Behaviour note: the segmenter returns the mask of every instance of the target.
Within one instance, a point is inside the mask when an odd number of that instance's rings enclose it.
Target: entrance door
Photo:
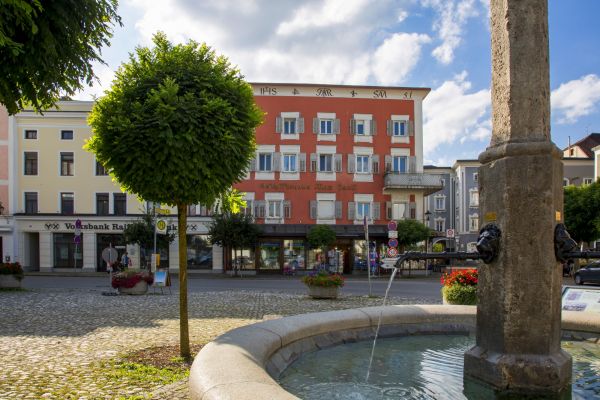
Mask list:
[[[39,233],[35,232],[30,232],[25,234],[26,242],[27,240],[26,246],[27,256],[25,265],[28,271],[39,271],[40,260],[39,251]]]

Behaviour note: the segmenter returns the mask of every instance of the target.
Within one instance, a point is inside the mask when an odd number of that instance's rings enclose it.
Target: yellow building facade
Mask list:
[[[101,254],[103,249],[110,246],[116,247],[120,254],[127,250],[134,264],[145,266],[149,261],[149,252],[136,246],[125,246],[122,235],[123,229],[130,223],[139,219],[152,206],[134,195],[122,192],[119,186],[96,161],[94,155],[83,149],[85,142],[93,134],[86,120],[94,102],[78,101],[64,101],[59,103],[57,109],[49,110],[42,115],[31,111],[24,111],[8,119],[8,167],[11,177],[8,181],[9,214],[13,224],[12,237],[9,246],[5,246],[5,252],[29,270],[56,271],[78,269],[101,272],[106,270],[106,263],[102,261]],[[210,217],[190,217],[188,225],[188,263],[191,270],[221,272],[219,248],[214,252],[206,244],[206,234]],[[177,269],[178,263],[177,239],[166,249],[160,249],[162,266]],[[176,218],[166,216],[171,229],[176,229]],[[77,220],[82,228],[76,229]]]

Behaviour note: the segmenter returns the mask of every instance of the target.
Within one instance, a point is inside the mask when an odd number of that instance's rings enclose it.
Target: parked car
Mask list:
[[[595,261],[581,268],[575,273],[574,278],[576,284],[581,285],[587,282],[592,283],[596,283],[600,284],[600,261]]]

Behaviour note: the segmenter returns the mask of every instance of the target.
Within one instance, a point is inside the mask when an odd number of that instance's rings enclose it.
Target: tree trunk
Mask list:
[[[180,313],[180,356],[186,360],[191,360],[189,337],[188,314],[187,285],[187,205],[183,204],[177,204],[178,211],[179,261],[179,285],[180,293],[179,297]]]

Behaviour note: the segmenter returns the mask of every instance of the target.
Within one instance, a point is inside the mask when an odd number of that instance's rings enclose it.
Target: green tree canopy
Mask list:
[[[573,186],[567,186],[564,190],[564,212],[565,224],[572,238],[579,242],[591,242],[596,239],[600,238],[600,182],[596,182],[589,185],[579,187]]]
[[[398,221],[397,225],[398,235],[398,242],[400,247],[410,246],[418,243],[427,239],[431,234],[431,229],[426,226],[420,222],[415,220],[409,219]]]
[[[253,248],[256,244],[261,231],[260,227],[254,223],[252,216],[239,213],[221,213],[214,216],[210,226],[208,234],[212,244],[216,244],[225,248],[238,249]]]
[[[152,249],[154,245],[154,235],[155,229],[152,213],[146,213],[138,220],[127,225],[123,232],[123,235],[126,243],[134,243],[139,245],[145,249]],[[168,248],[169,244],[174,240],[175,235],[171,234],[157,234],[157,248]]]
[[[318,248],[324,251],[328,247],[332,246],[336,240],[336,235],[334,230],[330,227],[326,225],[314,225],[310,230],[307,237],[308,242],[312,248]]]
[[[54,106],[63,92],[70,95],[83,88],[82,81],[90,85],[95,77],[91,63],[101,62],[100,53],[101,46],[109,45],[109,40],[112,36],[112,28],[115,23],[121,25],[121,20],[117,13],[117,0],[54,0],[50,1],[32,0],[0,1],[0,103],[4,104],[10,114],[15,114],[27,104],[31,104],[38,111]]]
[[[234,183],[242,179],[255,150],[254,130],[262,121],[262,113],[255,104],[252,89],[243,79],[239,71],[231,66],[225,57],[219,56],[207,45],[190,41],[186,44],[172,45],[163,33],[158,33],[153,38],[154,48],[139,47],[118,70],[112,86],[94,106],[89,119],[94,135],[86,144],[87,149],[95,153],[98,161],[105,166],[126,191],[152,202],[177,206],[178,216],[180,301],[180,349],[182,357],[190,358],[187,310],[187,245],[186,240],[187,206],[193,204],[211,204]]]

